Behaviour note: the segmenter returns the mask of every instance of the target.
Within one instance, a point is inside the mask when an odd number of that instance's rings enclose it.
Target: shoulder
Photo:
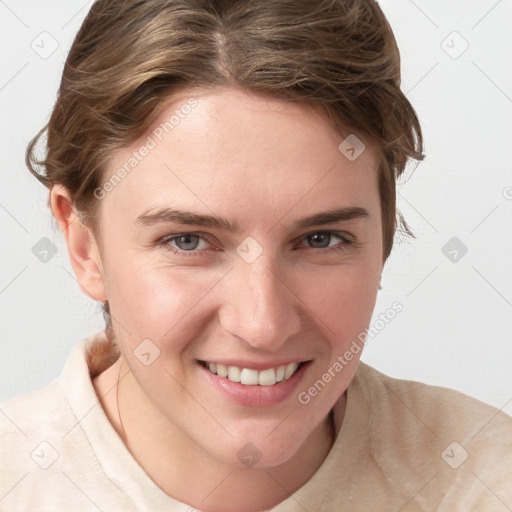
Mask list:
[[[91,426],[98,425],[99,429],[108,426],[108,420],[104,417],[92,384],[90,361],[106,359],[89,356],[89,349],[104,339],[104,333],[96,333],[76,343],[73,347],[60,376],[41,389],[0,403],[0,510],[15,510],[24,510],[37,499],[38,505],[59,503],[60,509],[69,509],[70,503],[80,503],[80,510],[89,510],[90,504],[71,482],[87,482],[90,488],[113,497],[108,499],[122,499],[105,478],[89,437]]]
[[[76,342],[73,346],[60,376],[39,390],[15,397],[0,404],[0,436],[13,436],[32,437],[36,432],[38,437],[45,432],[49,432],[56,427],[60,433],[67,423],[75,424],[81,413],[98,402],[93,390],[92,381],[93,376],[99,373],[110,360],[112,354],[109,352],[105,331],[101,331]]]
[[[11,509],[24,510],[37,489],[51,484],[50,480],[55,477],[56,462],[64,452],[62,446],[68,444],[62,439],[66,432],[71,430],[76,421],[70,410],[58,381],[56,380],[43,388],[33,392],[13,398],[0,404],[0,495],[2,499],[2,505]]]
[[[450,506],[463,504],[472,509],[489,506],[496,501],[496,507],[502,506],[502,501],[512,505],[512,489],[509,484],[512,477],[512,418],[500,410],[455,390],[414,381],[392,378],[361,362],[357,372],[357,377],[369,408],[371,448],[373,457],[384,472],[402,481],[417,477],[416,484],[428,484],[422,494],[426,502],[436,504],[436,510],[449,510]]]
[[[52,444],[51,439],[61,440],[67,429],[71,429],[77,422],[66,395],[70,388],[80,386],[79,380],[88,374],[79,365],[80,356],[83,360],[83,340],[73,347],[63,372],[60,376],[42,388],[32,392],[21,395],[0,403],[0,457],[3,466],[7,466],[11,469],[19,465],[24,468],[41,442],[46,441],[47,445]],[[69,378],[74,375],[74,381]]]
[[[49,384],[38,390],[22,395],[21,395],[0,403],[0,436],[29,436],[35,431],[40,431],[49,428],[52,424],[60,422],[62,416],[69,412],[58,378]]]
[[[399,416],[404,424],[415,430],[419,428],[426,429],[435,435],[457,434],[458,437],[471,438],[479,436],[483,439],[487,439],[498,433],[508,434],[502,438],[506,445],[512,442],[512,418],[499,409],[458,391],[451,389],[410,380],[397,379],[384,374],[364,363],[360,363],[357,373],[362,385],[362,392],[379,412],[385,408],[393,412],[395,418]]]

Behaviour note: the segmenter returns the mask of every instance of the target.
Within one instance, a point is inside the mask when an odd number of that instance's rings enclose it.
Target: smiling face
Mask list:
[[[129,396],[136,410],[163,432],[167,429],[182,432],[193,442],[221,462],[242,466],[240,451],[250,441],[261,454],[260,466],[273,466],[289,460],[323,420],[348,385],[354,373],[360,353],[345,365],[307,405],[298,397],[324,375],[370,322],[383,263],[382,232],[375,152],[366,140],[366,150],[352,162],[338,148],[342,140],[319,115],[304,107],[247,95],[231,89],[187,92],[167,105],[149,131],[128,149],[116,152],[104,177],[125,177],[104,187],[99,206],[99,245],[105,290],[122,359],[132,372]]]

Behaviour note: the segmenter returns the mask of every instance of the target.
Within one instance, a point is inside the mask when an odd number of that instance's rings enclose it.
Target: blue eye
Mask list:
[[[209,243],[207,239],[199,235],[191,233],[185,233],[183,234],[166,236],[157,243],[161,245],[175,253],[180,255],[191,256],[195,256],[201,250],[197,248],[201,242]],[[171,246],[170,243],[176,244],[178,247]]]
[[[161,246],[175,254],[187,256],[198,256],[207,249],[210,242],[206,237],[193,233],[184,233],[173,235],[167,235],[156,242],[156,245]],[[310,249],[318,251],[326,252],[346,250],[350,246],[355,246],[356,242],[353,238],[341,233],[332,231],[319,231],[303,236],[302,239],[313,245],[309,247],[300,246],[301,249]],[[337,239],[339,241],[333,245],[330,244]],[[200,246],[203,242],[203,247]]]
[[[329,249],[334,248],[338,249],[340,245],[343,246],[350,245],[351,241],[346,237],[338,233],[329,231],[321,231],[323,232],[318,232],[308,235],[304,238],[310,241],[308,242],[315,244],[319,243],[322,247],[311,247],[318,249]],[[339,241],[336,245],[332,246],[329,245],[333,238],[337,238]],[[324,244],[327,242],[327,245]]]

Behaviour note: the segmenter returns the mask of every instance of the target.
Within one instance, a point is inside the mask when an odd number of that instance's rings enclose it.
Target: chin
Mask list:
[[[285,463],[292,459],[304,442],[304,439],[297,437],[296,432],[292,435],[291,431],[287,431],[278,437],[267,433],[272,431],[274,426],[258,436],[254,434],[246,438],[243,436],[238,436],[230,441],[229,445],[224,444],[221,446],[213,441],[215,445],[214,451],[210,452],[214,457],[226,464],[239,468],[253,468],[260,469],[276,467]]]

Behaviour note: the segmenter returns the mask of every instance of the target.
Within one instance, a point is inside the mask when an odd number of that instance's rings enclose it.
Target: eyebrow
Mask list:
[[[217,216],[200,214],[171,208],[164,208],[156,211],[148,210],[137,217],[134,224],[145,226],[163,223],[171,223],[204,227],[215,228],[233,233],[238,233],[242,231],[239,224]],[[370,216],[368,211],[362,207],[352,206],[339,208],[317,213],[297,220],[292,226],[292,228],[299,229],[362,218],[367,220]]]

